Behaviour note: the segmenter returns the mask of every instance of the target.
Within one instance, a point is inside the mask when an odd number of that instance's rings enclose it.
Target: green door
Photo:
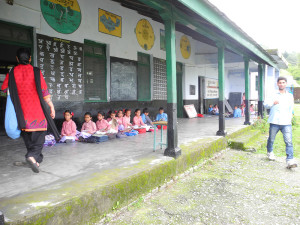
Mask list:
[[[179,118],[183,118],[183,102],[182,79],[183,74],[182,69],[182,63],[177,62],[176,65],[177,84],[177,117]]]

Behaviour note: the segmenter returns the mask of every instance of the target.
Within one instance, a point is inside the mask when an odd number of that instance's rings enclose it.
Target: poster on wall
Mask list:
[[[80,25],[81,21],[81,11],[78,3],[77,0],[41,0],[40,3],[41,7],[41,11],[43,15],[44,18],[50,27],[51,27],[59,33],[68,34],[72,33],[77,30]]]
[[[183,58],[188,59],[190,57],[191,53],[191,45],[189,40],[187,36],[185,35],[184,34],[181,38],[180,43],[180,47],[181,53],[183,57]]]
[[[122,38],[122,17],[112,13],[99,8],[99,14],[98,18],[99,28],[99,32],[100,32]]]
[[[214,99],[219,98],[219,91],[218,87],[219,89],[218,81],[217,79],[205,78],[205,90],[204,90],[205,92],[204,99]]]
[[[48,86],[49,93],[51,94],[54,101],[79,101],[83,100],[84,95],[83,90],[84,81],[83,76],[83,44],[71,41],[53,37],[37,34],[37,65],[40,69],[45,78],[46,82]]]
[[[142,48],[146,50],[150,50],[153,46],[154,45],[155,37],[153,29],[149,21],[145,19],[141,19],[137,24],[135,30],[136,36],[139,44]]]
[[[164,51],[166,51],[165,35],[165,30],[160,29],[160,49]]]

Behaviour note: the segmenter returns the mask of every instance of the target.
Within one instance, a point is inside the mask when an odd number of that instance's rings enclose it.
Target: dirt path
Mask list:
[[[289,170],[285,168],[285,157],[280,157],[274,162],[267,161],[265,155],[261,154],[255,154],[232,150],[227,150],[221,157],[202,167],[191,175],[180,180],[172,186],[144,201],[142,199],[120,215],[108,223],[111,224],[223,224],[300,224],[300,168]]]

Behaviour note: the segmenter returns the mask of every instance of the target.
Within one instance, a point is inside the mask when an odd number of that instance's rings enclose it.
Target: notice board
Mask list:
[[[184,105],[184,108],[189,118],[193,118],[197,117],[197,114],[194,104],[190,104],[192,105]]]
[[[217,79],[205,78],[205,87],[204,85],[205,90],[205,94],[204,99],[215,99],[219,97],[219,91],[218,87],[219,89],[218,81]]]
[[[37,65],[41,70],[48,86],[49,93],[51,94],[54,101],[80,101],[84,100],[84,96],[83,92],[84,88],[83,67],[83,44],[71,41],[53,37],[37,34]]]

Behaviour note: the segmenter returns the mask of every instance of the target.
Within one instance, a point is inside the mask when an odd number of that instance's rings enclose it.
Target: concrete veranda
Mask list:
[[[3,211],[7,219],[18,219],[26,215],[29,209],[49,204],[50,203],[40,198],[41,203],[36,205],[32,204],[32,200],[28,200],[28,209],[18,209],[19,215],[13,215],[8,209],[10,200],[27,194],[58,189],[65,184],[75,181],[84,182],[85,178],[93,176],[95,172],[106,171],[117,169],[121,174],[124,169],[145,159],[150,160],[149,166],[162,163],[173,159],[168,157],[163,156],[163,150],[160,149],[153,153],[153,133],[147,133],[131,137],[111,140],[107,142],[96,144],[81,143],[63,144],[58,144],[52,147],[45,147],[43,151],[44,157],[44,161],[41,166],[41,172],[35,175],[30,168],[14,166],[14,161],[24,161],[25,147],[22,140],[10,140],[6,137],[0,137],[0,144],[1,148],[0,153],[1,184],[0,189],[0,210]],[[218,128],[218,117],[212,116],[206,116],[205,118],[183,119],[178,119],[178,127],[179,145],[186,144],[201,139],[207,139],[207,143],[221,138],[215,135]],[[226,120],[226,131],[230,134],[246,127],[243,123],[245,118],[232,118]],[[52,198],[51,204],[54,205],[59,202],[64,201],[58,195]],[[115,177],[110,177],[102,183],[113,181]],[[121,176],[130,176],[125,173]],[[15,207],[19,208],[17,202]]]

